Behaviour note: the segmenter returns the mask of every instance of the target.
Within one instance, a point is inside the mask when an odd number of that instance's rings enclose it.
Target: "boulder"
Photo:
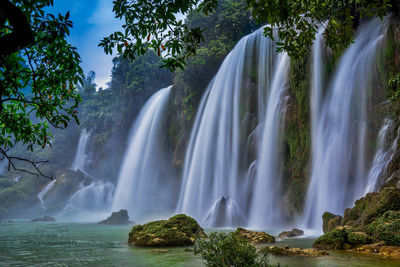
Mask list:
[[[110,216],[106,219],[102,221],[98,222],[98,224],[111,225],[121,225],[135,223],[130,221],[129,222],[129,218],[127,210],[123,210],[123,209],[117,212],[112,212],[111,216]]]
[[[35,218],[30,221],[33,222],[54,222],[56,221],[55,218],[54,218],[50,216],[44,216],[41,218]]]
[[[252,243],[273,243],[275,242],[275,238],[272,236],[264,232],[260,232],[247,230],[243,228],[237,228],[237,231],[236,229],[235,234],[241,237],[246,239]]]
[[[278,238],[285,238],[301,236],[305,233],[302,230],[295,228],[289,231],[285,231],[281,232],[278,236]]]
[[[134,226],[129,234],[128,244],[147,247],[157,247],[178,246],[193,245],[196,238],[201,236],[205,236],[204,231],[194,219],[183,214],[178,214],[166,220],[154,221],[146,224]]]

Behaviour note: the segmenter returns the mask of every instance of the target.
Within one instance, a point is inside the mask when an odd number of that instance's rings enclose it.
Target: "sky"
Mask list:
[[[112,58],[116,55],[106,55],[103,48],[97,46],[103,37],[107,36],[113,32],[122,29],[122,22],[113,15],[112,8],[113,5],[111,0],[54,0],[54,6],[47,9],[48,13],[56,14],[60,13],[64,15],[70,10],[70,19],[73,23],[73,27],[70,31],[70,35],[68,41],[77,48],[82,60],[82,67],[85,74],[92,70],[96,73],[95,83],[100,87],[107,87],[106,83],[111,80]]]

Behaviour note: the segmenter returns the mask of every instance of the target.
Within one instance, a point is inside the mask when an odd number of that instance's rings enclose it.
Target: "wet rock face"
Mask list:
[[[205,235],[203,230],[196,221],[192,218],[183,214],[178,214],[166,220],[154,221],[146,224],[134,226],[129,234],[129,238],[128,240],[129,244],[134,245],[148,247],[157,247],[180,246],[193,245],[196,238]]]
[[[278,236],[278,238],[285,238],[301,236],[305,233],[302,230],[295,228],[289,231],[285,231],[281,232]]]
[[[99,222],[98,224],[111,225],[120,225],[134,223],[130,221],[129,222],[129,218],[127,210],[119,210],[121,211],[111,213],[111,216],[104,220]]]
[[[272,236],[264,232],[260,232],[252,231],[241,228],[237,228],[235,234],[241,237],[246,239],[252,243],[275,243],[275,238]]]
[[[50,216],[44,216],[41,218],[35,218],[30,221],[33,222],[54,222],[56,221],[55,218],[54,218]]]

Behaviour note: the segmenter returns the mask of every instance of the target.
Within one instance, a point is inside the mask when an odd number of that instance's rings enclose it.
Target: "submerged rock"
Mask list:
[[[309,249],[297,248],[289,248],[288,246],[280,247],[273,246],[269,246],[262,249],[273,255],[284,256],[301,256],[316,257],[329,255],[329,252],[325,250],[321,250],[313,248]]]
[[[157,247],[178,246],[193,245],[196,237],[203,236],[205,235],[203,230],[196,221],[192,218],[183,214],[178,214],[166,220],[154,221],[146,224],[134,226],[129,234],[128,243],[133,245],[149,247]]]
[[[119,225],[135,223],[130,221],[129,222],[129,218],[127,210],[123,210],[123,209],[117,212],[112,212],[111,216],[110,216],[106,219],[102,221],[98,222],[98,224],[111,225]]]
[[[289,231],[285,231],[281,232],[278,236],[278,238],[285,238],[301,236],[305,233],[302,230],[295,228]]]
[[[30,221],[33,222],[54,222],[56,221],[55,218],[54,218],[50,216],[44,216],[41,218],[35,218]]]
[[[252,243],[275,243],[275,238],[272,236],[264,232],[260,232],[247,230],[243,228],[237,228],[237,231],[236,229],[235,234],[241,237],[246,239]]]

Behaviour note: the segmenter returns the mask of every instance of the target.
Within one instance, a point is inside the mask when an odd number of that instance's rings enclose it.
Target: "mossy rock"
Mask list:
[[[336,228],[336,227],[341,225],[342,221],[342,217],[338,215],[333,214],[329,212],[325,212],[322,217],[323,219],[323,232],[326,233]]]
[[[346,230],[342,227],[338,227],[338,228],[326,233],[315,240],[314,245],[313,243],[313,248],[322,249],[342,249],[344,248],[347,241],[347,234]]]
[[[355,202],[355,206],[351,209],[346,209],[343,218],[343,224],[349,221],[355,221],[358,226],[362,228],[370,223],[377,217],[389,210],[400,210],[400,190],[395,187],[387,187],[382,189],[379,193],[368,193],[365,197],[361,198]]]
[[[373,222],[366,227],[367,233],[371,235],[375,241],[384,241],[386,245],[395,246],[400,246],[400,211],[387,211]]]
[[[166,220],[154,221],[146,224],[134,226],[129,234],[128,243],[134,245],[148,247],[157,247],[178,246],[193,245],[196,238],[205,235],[203,230],[196,221],[192,218],[183,214],[178,214]]]
[[[237,229],[234,234],[249,241],[252,243],[273,243],[275,242],[275,238],[272,236],[264,232],[260,232],[247,230],[243,228],[237,228]]]
[[[285,231],[281,232],[278,236],[278,238],[285,238],[301,236],[304,234],[304,231],[301,230],[296,228],[293,228],[293,229],[289,231]]]

